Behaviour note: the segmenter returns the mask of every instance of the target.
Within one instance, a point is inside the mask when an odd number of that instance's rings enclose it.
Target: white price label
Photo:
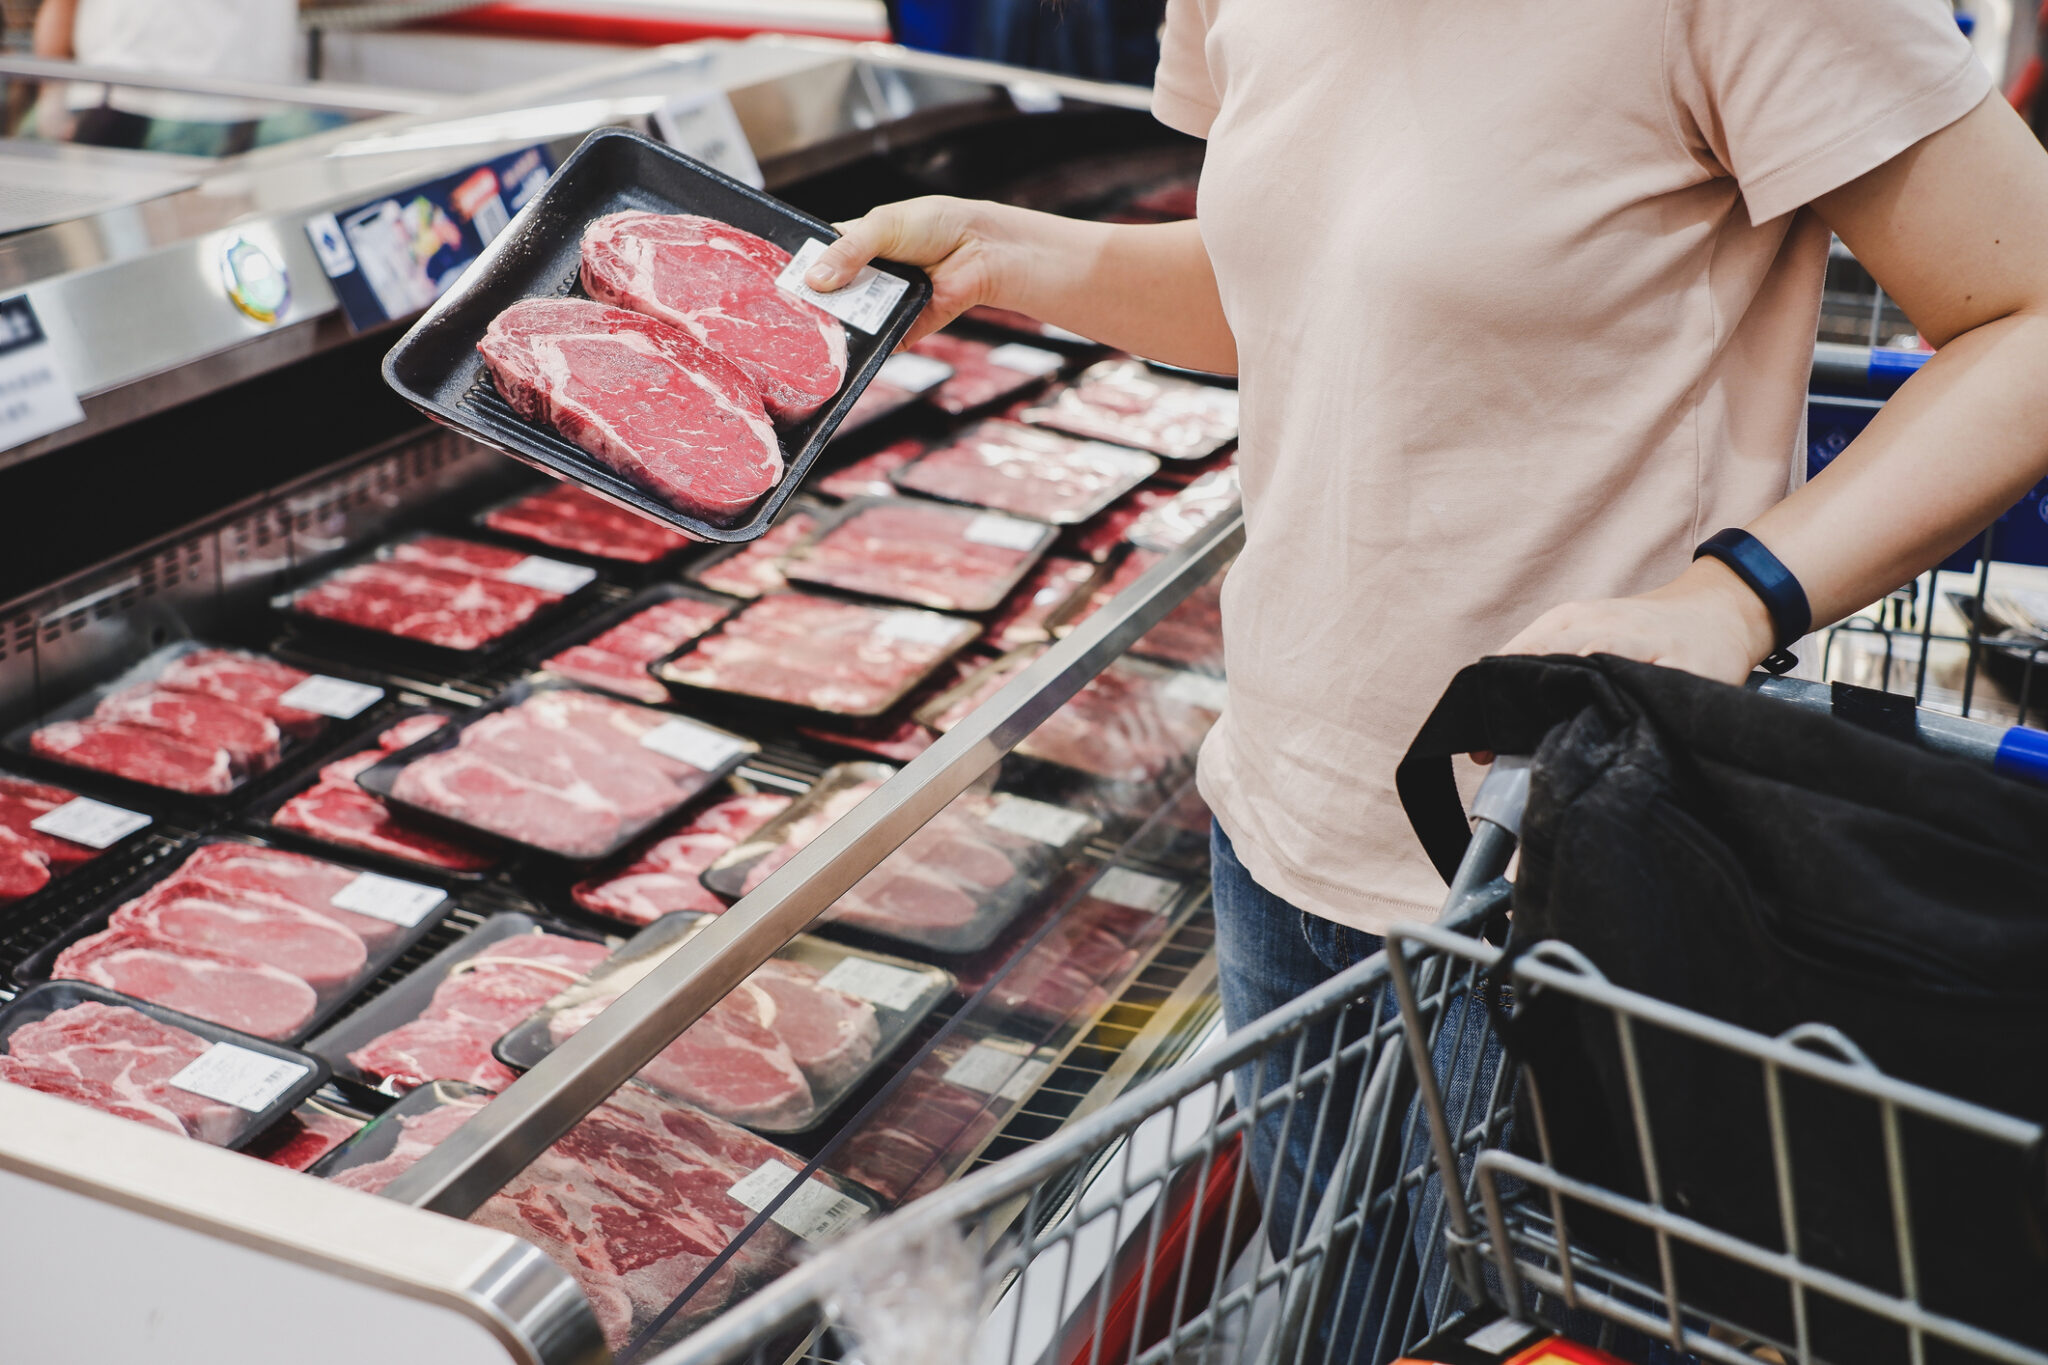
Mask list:
[[[351,719],[386,695],[381,687],[325,675],[313,675],[286,691],[279,699],[281,705],[339,719]]]
[[[820,1243],[833,1240],[857,1224],[867,1214],[866,1206],[813,1178],[804,1182],[771,1216],[771,1221],[809,1242]],[[758,1214],[801,1174],[779,1160],[771,1159],[729,1188],[732,1199]]]
[[[1171,679],[1162,690],[1162,695],[1170,701],[1219,714],[1223,711],[1227,698],[1227,688],[1223,679],[1190,672],[1183,672]]]
[[[908,289],[909,280],[864,265],[850,284],[829,293],[822,293],[803,283],[803,277],[827,248],[827,242],[813,238],[797,251],[776,281],[778,287],[819,307],[857,329],[872,334],[884,325],[890,312]]]
[[[1002,796],[986,817],[984,822],[996,828],[1057,847],[1067,845],[1084,833],[1091,823],[1091,818],[1085,814],[1018,797]]]
[[[1176,882],[1122,867],[1113,867],[1104,872],[1090,888],[1092,898],[1129,908],[1156,914],[1164,911],[1173,901],[1180,888]]]
[[[373,873],[362,873],[330,899],[331,906],[406,927],[414,926],[446,900],[446,894],[437,888]]]
[[[1045,539],[1048,528],[1041,524],[1018,518],[993,514],[982,514],[973,518],[966,528],[965,537],[970,542],[1019,551],[1035,550]]]
[[[94,849],[103,850],[151,824],[151,817],[84,797],[77,797],[31,821],[31,828],[45,834]]]
[[[943,383],[954,375],[954,368],[949,364],[931,357],[907,351],[892,355],[878,370],[876,380],[915,394],[921,394]]]
[[[999,1098],[1013,1102],[1021,1102],[1033,1092],[1052,1068],[1050,1061],[1030,1060],[1023,1063],[997,1093]]]
[[[84,414],[26,294],[0,300],[0,450],[10,449],[84,420]]]
[[[1530,1336],[1536,1330],[1529,1324],[1506,1317],[1479,1329],[1465,1338],[1465,1344],[1477,1351],[1490,1355],[1503,1354]]]
[[[904,641],[936,646],[949,645],[960,637],[964,623],[954,618],[927,612],[901,611],[891,613],[877,625],[876,635],[883,640]]]
[[[171,1086],[255,1113],[267,1108],[312,1070],[306,1064],[275,1057],[230,1043],[217,1042],[169,1079]]]
[[[573,594],[598,577],[595,569],[538,556],[528,556],[504,574],[504,578],[508,581],[565,596]]]
[[[920,973],[857,956],[848,956],[822,976],[822,985],[884,1007],[904,1011],[915,1007],[929,989],[930,980]]]
[[[991,364],[1034,376],[1048,375],[1058,370],[1066,359],[1059,353],[1021,343],[1006,343],[994,347],[986,357]]]
[[[645,733],[640,740],[641,746],[705,772],[714,771],[737,755],[747,752],[750,746],[746,741],[685,719],[675,718],[666,721]]]
[[[942,1079],[949,1084],[991,1096],[1002,1090],[1020,1067],[1028,1064],[1028,1058],[1012,1050],[987,1043],[977,1043],[960,1056],[944,1073]]]
[[[765,179],[749,141],[727,94],[721,90],[692,92],[672,99],[652,115],[656,130],[667,144],[731,177],[758,189],[764,187]]]

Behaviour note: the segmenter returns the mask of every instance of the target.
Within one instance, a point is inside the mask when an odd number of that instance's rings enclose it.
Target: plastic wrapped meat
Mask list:
[[[1051,624],[1084,595],[1098,570],[1094,564],[1081,560],[1051,557],[1041,562],[1021,583],[990,621],[983,638],[989,645],[1004,651],[1054,638]]]
[[[222,748],[192,744],[165,732],[120,723],[88,719],[55,722],[37,729],[29,740],[33,753],[52,760],[107,773],[144,784],[195,795],[216,796],[231,793],[240,782],[230,753]]]
[[[1132,653],[1194,668],[1213,669],[1222,662],[1221,577],[1193,590],[1133,647]],[[1133,548],[1109,579],[1099,586],[1080,609],[1060,624],[1061,634],[1076,628],[1131,585],[1163,557],[1156,551]]]
[[[885,711],[980,631],[976,623],[922,611],[883,608],[788,591],[763,598],[727,621],[722,629],[658,669],[663,678],[684,685],[751,696],[840,714],[871,715]]]
[[[762,536],[738,549],[690,571],[688,576],[704,587],[739,598],[750,599],[782,590],[788,585],[780,570],[781,557],[815,528],[816,518],[808,512],[792,511]]]
[[[355,782],[358,775],[390,754],[408,746],[447,722],[445,716],[426,712],[387,730],[377,738],[377,747],[323,765],[315,782],[280,806],[271,817],[272,824],[329,844],[372,852],[449,871],[478,873],[496,866],[500,859],[493,853],[420,828],[366,792]]]
[[[268,1129],[244,1151],[260,1160],[292,1170],[303,1171],[358,1132],[365,1125],[361,1121],[308,1102],[282,1118]]]
[[[955,1038],[942,1042],[847,1140],[834,1162],[835,1170],[901,1205],[933,1191],[965,1164],[966,1156],[999,1128],[1008,1100],[999,1100],[996,1094],[947,1079],[974,1048]],[[1034,1064],[1020,1054],[1009,1077],[989,1071],[996,1092],[1021,1069]]]
[[[787,557],[783,572],[791,580],[948,611],[980,612],[996,607],[1053,537],[1044,524],[913,499],[888,498],[860,502],[842,519]]]
[[[62,787],[0,775],[0,906],[33,895],[68,872],[99,856],[99,850],[35,830],[32,822],[70,802],[76,794]]]
[[[585,556],[636,564],[651,564],[694,543],[678,531],[604,501],[574,484],[561,483],[486,513],[482,523],[494,531]]]
[[[488,1103],[488,1095],[455,1095],[421,1113],[398,1113],[394,1119],[400,1129],[389,1152],[380,1158],[328,1174],[331,1183],[373,1194],[379,1193],[407,1169],[449,1137]]]
[[[1100,362],[1023,414],[1026,422],[1152,452],[1168,459],[1185,460],[1208,457],[1238,438],[1238,391],[1164,374],[1134,358]]]
[[[1125,658],[1114,662],[1015,747],[1017,753],[1117,783],[1156,782],[1193,756],[1222,709],[1222,680],[1204,675],[1176,671]],[[1028,649],[1009,656],[985,672],[929,720],[943,734],[1034,659]]]
[[[888,476],[923,452],[926,443],[916,438],[908,438],[884,447],[865,456],[817,481],[815,487],[818,492],[846,501],[863,496],[888,496],[896,491]]]
[[[1240,499],[1239,474],[1234,465],[1205,472],[1165,503],[1147,510],[1133,522],[1125,536],[1133,544],[1152,551],[1168,551],[1187,543],[1211,523],[1238,506]]]
[[[668,700],[668,690],[647,672],[647,666],[707,631],[727,614],[730,606],[688,597],[674,597],[650,606],[582,644],[571,646],[546,660],[543,667],[565,678],[611,693],[656,705]]]
[[[654,841],[617,872],[579,882],[571,892],[576,903],[585,910],[630,924],[647,925],[667,914],[683,912],[720,913],[727,903],[703,885],[701,875],[712,863],[792,804],[790,797],[774,793],[755,793],[731,797],[706,808],[681,827]]]
[[[232,1142],[244,1129],[250,1116],[243,1110],[172,1085],[171,1079],[210,1048],[209,1040],[130,1008],[86,1000],[19,1027],[7,1040],[5,1056],[0,1056],[0,1080],[76,1101],[125,1118],[217,1145]]]
[[[962,993],[972,994],[994,982],[985,1001],[991,1006],[1056,1025],[1088,1017],[1107,1005],[1152,947],[1163,938],[1169,921],[1160,908],[1127,905],[1088,894],[1061,912],[1056,922],[1019,957],[992,952],[986,956],[1001,961],[999,966],[979,972],[964,970],[959,974]],[[1147,878],[1171,893],[1174,884]]]
[[[994,344],[974,338],[941,331],[912,344],[910,351],[948,364],[954,372],[932,395],[933,403],[948,414],[958,415],[1017,396],[1062,367],[1066,358],[1059,353],[1019,343]]]
[[[286,735],[304,739],[318,733],[329,722],[327,716],[284,704],[283,697],[311,675],[268,657],[243,651],[217,648],[198,648],[177,656],[152,681],[158,688],[213,696],[268,715]]]
[[[1158,459],[1137,451],[996,418],[978,424],[897,471],[892,477],[898,487],[939,498],[1003,511],[1059,525],[1083,522],[1157,471]]]
[[[562,594],[466,569],[449,568],[435,562],[382,559],[346,567],[294,597],[293,611],[454,650],[476,650],[525,624],[544,607],[562,599]]]
[[[1106,563],[1126,546],[1125,534],[1146,511],[1170,501],[1176,491],[1169,488],[1147,486],[1136,489],[1072,532],[1070,542],[1075,553],[1097,564]]]

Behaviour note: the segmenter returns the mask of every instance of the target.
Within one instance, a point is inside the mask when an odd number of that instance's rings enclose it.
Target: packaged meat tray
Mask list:
[[[902,1205],[929,1193],[965,1169],[1053,1069],[1057,1054],[1012,1040],[968,1035],[945,1037],[850,1133],[830,1163],[835,1171],[882,1195],[892,1205]]]
[[[869,453],[816,481],[814,488],[816,492],[844,501],[867,496],[889,496],[897,491],[888,476],[926,450],[926,441],[910,436]]]
[[[0,912],[64,883],[66,876],[108,853],[127,849],[154,823],[150,816],[83,797],[66,788],[0,772]]]
[[[1099,349],[1099,344],[1074,332],[1045,323],[1016,311],[978,304],[962,315],[963,322],[998,332],[1036,338],[1061,346],[1088,349]]]
[[[631,565],[653,565],[696,543],[678,531],[609,503],[572,483],[554,483],[544,489],[524,494],[479,513],[475,524],[490,532],[592,559]]]
[[[274,602],[298,631],[325,638],[335,649],[369,648],[387,657],[462,669],[530,635],[568,605],[585,599],[598,578],[596,569],[503,546],[424,533],[381,548],[371,556],[345,566]]]
[[[312,1056],[88,983],[65,981],[37,985],[0,1010],[0,1081],[20,1085],[146,1125],[222,1147],[241,1148],[321,1086],[328,1079],[325,1065]]]
[[[315,1095],[265,1129],[242,1150],[257,1159],[295,1171],[305,1171],[361,1130],[368,1120],[340,1108],[324,1103]]]
[[[971,791],[957,798],[861,880],[820,919],[820,923],[849,928],[941,953],[971,953],[986,948],[1102,827],[1092,816],[1012,795]],[[877,763],[848,763],[828,770],[809,794],[711,866],[703,876],[706,886],[733,900],[752,891],[888,779],[896,769]]]
[[[1089,561],[1053,556],[1044,559],[1018,586],[989,621],[983,643],[1001,652],[1054,638],[1055,628],[1086,599],[1098,573],[1098,567]]]
[[[727,796],[699,809],[680,824],[647,839],[613,865],[575,883],[570,894],[575,904],[586,912],[628,924],[645,926],[664,916],[680,913],[717,914],[727,903],[702,883],[702,873],[716,860],[788,808],[794,798],[777,792],[746,791]]]
[[[1158,458],[1136,450],[1050,431],[1005,419],[989,419],[970,428],[889,475],[898,488],[936,498],[1002,511],[1057,525],[1070,525],[1086,521],[1159,470]]]
[[[790,591],[763,597],[730,618],[715,632],[655,667],[656,676],[677,687],[732,694],[845,716],[875,717],[891,709],[981,632],[980,623],[924,610],[878,606]]]
[[[952,990],[953,977],[934,968],[798,935],[639,1071],[638,1081],[731,1122],[768,1134],[793,1134],[814,1128],[889,1056]],[[584,982],[569,988],[497,1043],[497,1058],[518,1070],[528,1070],[676,951],[708,921],[700,916],[669,916],[643,929]]]
[[[956,416],[1012,399],[1035,387],[1064,367],[1068,359],[1062,353],[1020,342],[991,342],[944,330],[924,338],[910,346],[910,353],[945,363],[953,372],[933,392],[930,401],[943,412]]]
[[[358,784],[396,809],[452,829],[581,861],[606,858],[723,778],[760,747],[752,741],[692,719],[545,680],[515,684],[498,699],[364,770]]]
[[[1239,474],[1234,465],[1205,472],[1164,503],[1145,511],[1133,522],[1125,535],[1131,544],[1156,553],[1173,550],[1185,544],[1219,518],[1236,509],[1240,502]]]
[[[832,516],[784,559],[782,572],[793,582],[908,603],[937,610],[979,613],[995,609],[1042,557],[1057,533],[1050,525],[1013,516],[900,497],[868,497],[855,500]]]
[[[312,1175],[344,1187],[377,1194],[482,1109],[496,1091],[452,1081],[432,1081],[408,1091],[376,1117],[304,1168]]]
[[[752,542],[711,552],[685,571],[685,576],[700,586],[725,595],[750,600],[788,587],[780,568],[782,557],[814,530],[824,509],[809,501],[794,504],[774,527]]]
[[[440,921],[449,900],[444,889],[258,843],[216,838],[203,841],[182,857],[161,860],[15,969],[22,984],[49,979],[87,981],[254,1036],[289,1043],[308,1035]]]
[[[822,297],[801,286],[801,274],[835,229],[652,140],[618,128],[591,133],[520,216],[385,357],[386,382],[422,411],[541,469],[698,539],[738,543],[765,533],[930,297],[929,281],[916,269],[880,262],[847,289]]]
[[[935,391],[953,375],[951,366],[913,351],[897,352],[889,358],[842,422],[835,437],[841,438],[903,410]]]
[[[1073,528],[1068,534],[1067,546],[1074,554],[1098,564],[1105,564],[1126,548],[1125,533],[1146,511],[1170,501],[1177,489],[1147,485],[1133,490],[1087,522]]]
[[[314,675],[259,654],[187,640],[158,650],[108,683],[95,687],[10,734],[8,747],[43,761],[91,771],[127,784],[126,791],[154,789],[197,799],[211,809],[321,736],[336,718],[353,718],[385,695],[382,688],[348,679]]]
[[[1105,868],[1081,896],[1050,914],[1016,926],[1005,939],[958,972],[961,993],[980,997],[982,1005],[1049,1030],[1092,1020],[1125,986],[1156,945],[1163,940],[1190,891],[1187,881],[1121,865]]]
[[[1171,460],[1192,460],[1210,457],[1238,438],[1238,391],[1167,374],[1129,357],[1099,362],[1023,414],[1023,421],[1081,436],[1145,450]]]
[[[649,672],[650,666],[710,630],[741,604],[736,599],[677,585],[663,584],[647,588],[616,608],[579,628],[575,641],[546,654],[538,664],[545,672],[577,684],[652,705],[668,701],[668,689]]]
[[[604,962],[612,946],[594,935],[514,911],[500,911],[394,985],[311,1040],[306,1049],[325,1060],[337,1075],[393,1095],[433,1081],[457,1081],[495,1093],[515,1078],[492,1054],[497,1039]]]
[[[262,797],[245,820],[263,834],[289,844],[310,844],[314,851],[373,861],[401,876],[423,874],[454,881],[482,881],[505,862],[500,849],[462,840],[424,826],[389,807],[359,786],[355,778],[374,764],[448,723],[452,714],[423,706],[403,709],[359,751],[339,757],[319,768],[310,781],[296,781],[286,791]]]

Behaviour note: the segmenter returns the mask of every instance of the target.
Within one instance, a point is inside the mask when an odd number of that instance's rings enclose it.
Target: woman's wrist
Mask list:
[[[1747,653],[1751,667],[1761,662],[1776,650],[1775,626],[1765,602],[1726,565],[1710,557],[1695,560],[1678,578],[1649,596],[1681,604],[1698,613],[1705,629],[1737,643]]]

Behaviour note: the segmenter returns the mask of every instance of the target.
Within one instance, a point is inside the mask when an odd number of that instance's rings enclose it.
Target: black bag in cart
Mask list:
[[[1397,774],[1404,807],[1440,872],[1453,872],[1469,835],[1449,769],[1452,756],[1477,751],[1533,755],[1508,958],[1545,939],[1575,946],[1614,984],[1774,1037],[1809,1021],[1834,1026],[1883,1073],[2039,1123],[2048,1114],[2048,794],[1903,739],[1672,670],[1604,657],[1491,658],[1460,673],[1421,730]],[[1928,1309],[2039,1347],[2048,1345],[2048,1252],[2040,1161],[1902,1113],[1900,1124],[1920,1302]],[[1639,1025],[1646,1108],[1666,1208],[1760,1246],[1785,1251],[1761,1066],[1736,1054]],[[1861,1097],[1789,1074],[1783,1079],[1800,1258],[1874,1289],[1903,1292],[1878,1107]],[[1540,1091],[1553,1164],[1561,1172],[1643,1200],[1647,1187],[1612,1015],[1553,992],[1519,1000],[1502,1034]],[[1686,1305],[1789,1342],[1794,1328],[1786,1284],[1674,1241],[1679,1292]],[[1832,1361],[1906,1360],[1904,1331],[1819,1294],[1808,1295],[1813,1351]],[[1644,1228],[1568,1203],[1572,1236],[1652,1286],[1662,1282],[1655,1247]],[[1527,1087],[1518,1096],[1517,1145],[1536,1156]],[[1838,686],[1836,712],[1887,710]],[[1927,1360],[1977,1359],[1930,1342]]]

